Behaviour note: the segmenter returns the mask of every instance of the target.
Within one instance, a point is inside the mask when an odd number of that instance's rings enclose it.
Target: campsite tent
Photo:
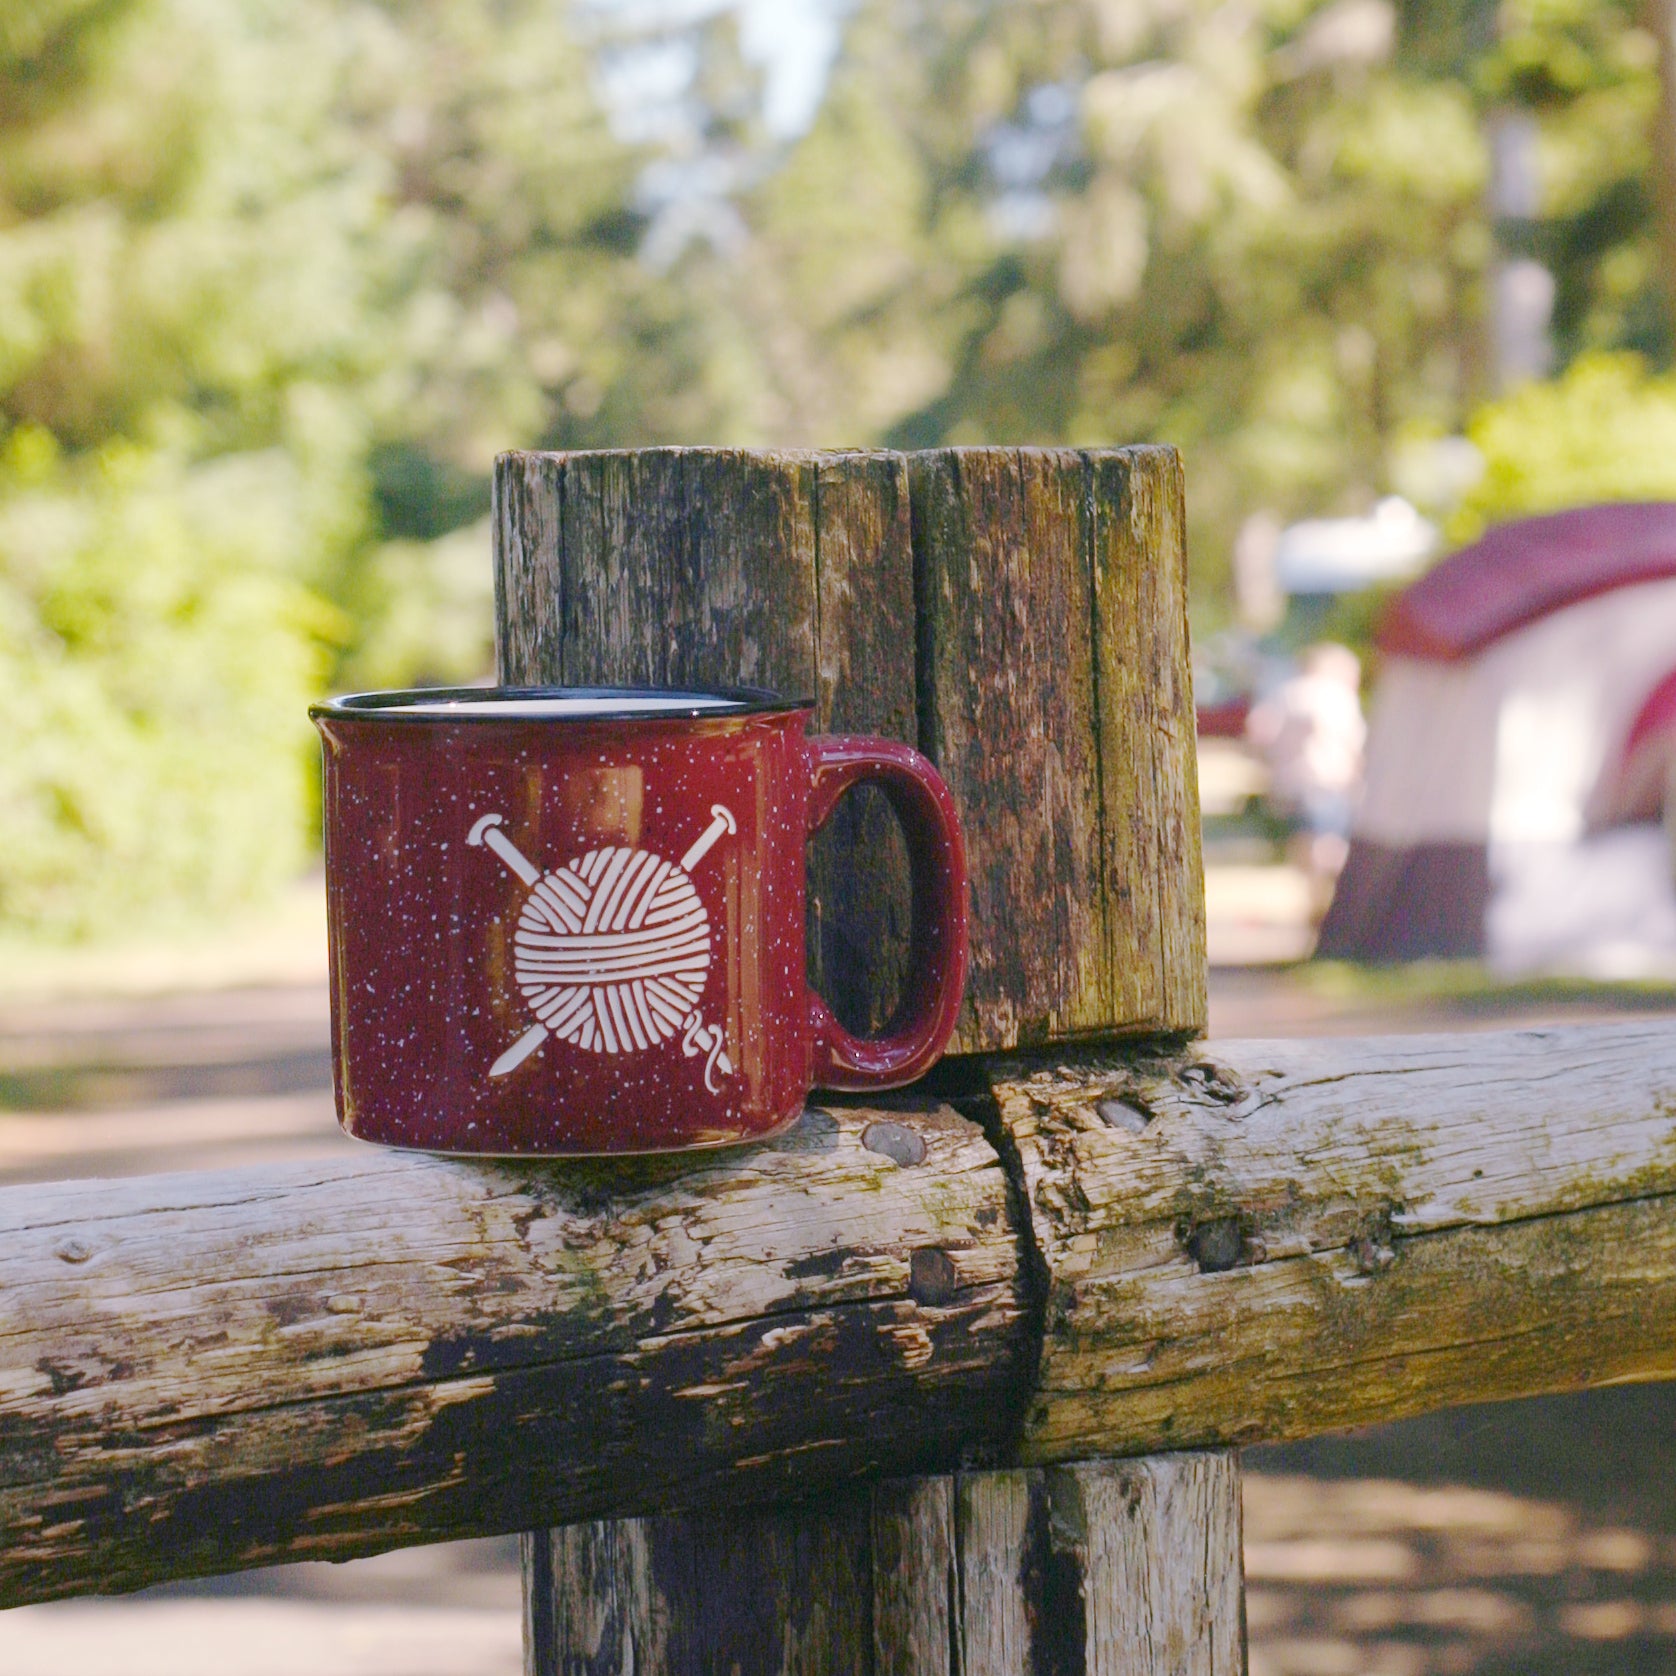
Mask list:
[[[1609,977],[1676,972],[1676,901],[1669,841],[1658,824],[1676,743],[1676,502],[1592,507],[1502,525],[1437,566],[1396,599],[1377,636],[1385,661],[1371,717],[1366,779],[1347,862],[1317,944],[1322,957],[1385,961],[1437,956],[1482,956],[1502,972],[1568,971]]]

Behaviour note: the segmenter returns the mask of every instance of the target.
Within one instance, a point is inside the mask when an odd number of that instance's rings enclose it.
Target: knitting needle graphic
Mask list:
[[[722,836],[737,833],[737,822],[730,809],[721,805],[713,805],[711,811],[713,819],[710,825],[681,858],[680,865],[683,871],[689,873]]]
[[[467,845],[490,848],[509,870],[527,886],[533,886],[540,878],[540,872],[499,829],[504,821],[499,813],[489,813],[479,818],[467,834]],[[546,1026],[539,1023],[533,1026],[496,1060],[490,1069],[489,1076],[495,1078],[509,1073],[540,1046],[548,1034]]]
[[[719,1084],[712,1079],[718,1068],[723,1075],[730,1075],[733,1069],[732,1062],[724,1050],[725,1038],[720,1026],[705,1027],[696,1009],[685,1022],[682,1048],[684,1056],[693,1057],[702,1052],[709,1053],[704,1074],[707,1089],[713,1093],[719,1092]],[[682,871],[690,873],[694,866],[724,834],[733,834],[738,830],[735,818],[727,806],[713,805],[711,824],[681,859]]]
[[[509,869],[527,885],[533,886],[540,878],[539,870],[527,860],[498,828],[503,824],[503,817],[497,813],[489,813],[479,818],[468,833],[467,840],[468,845],[480,847],[487,844]]]
[[[504,818],[496,812],[479,817],[468,833],[467,845],[490,848],[506,867],[528,887],[537,884],[541,873],[500,830]],[[687,874],[723,836],[737,832],[737,819],[725,805],[712,805],[712,822],[682,857],[679,867]],[[506,1075],[523,1063],[545,1040],[549,1033],[547,1025],[536,1022],[490,1066],[491,1079]],[[689,1019],[683,1049],[689,1056],[697,1050],[691,1045],[696,1035],[711,1052],[706,1068],[706,1085],[711,1087],[711,1073],[719,1066],[725,1075],[733,1069],[722,1047],[721,1030],[704,1031],[696,1011]]]

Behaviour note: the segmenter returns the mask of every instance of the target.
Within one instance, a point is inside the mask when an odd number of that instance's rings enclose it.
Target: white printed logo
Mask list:
[[[723,805],[714,805],[712,823],[676,864],[645,850],[614,847],[593,850],[544,875],[522,855],[500,829],[504,818],[496,812],[479,817],[467,837],[469,845],[489,847],[528,890],[514,939],[514,969],[520,992],[538,1020],[489,1068],[491,1078],[510,1074],[551,1035],[589,1050],[613,1055],[653,1047],[680,1033],[684,1056],[706,1055],[705,1082],[710,1092],[720,1092],[716,1077],[733,1073],[720,1026],[706,1026],[696,1008],[712,956],[708,916],[689,873],[721,838],[738,830],[734,815]]]

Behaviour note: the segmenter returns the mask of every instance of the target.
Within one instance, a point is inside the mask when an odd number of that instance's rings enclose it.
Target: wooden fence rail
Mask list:
[[[354,1163],[9,1189],[0,1195],[0,1599],[7,1604],[302,1558],[345,1557],[414,1542],[656,1512],[734,1507],[963,1464],[1030,1465],[1285,1438],[1472,1401],[1676,1373],[1676,1039],[1661,1024],[1494,1035],[1261,1043],[1001,1062],[951,1099],[817,1107],[783,1139],[745,1154],[632,1165],[479,1165],[371,1152]]]
[[[529,1676],[1020,1676],[1236,1676],[1243,1659],[1235,1447],[1466,1402],[1676,1374],[1676,1043],[1663,1025],[1377,1041],[1189,1044],[1206,1019],[1180,463],[1169,449],[809,454],[674,450],[502,457],[494,517],[500,675],[509,682],[766,684],[815,698],[815,726],[914,741],[939,764],[961,807],[972,867],[973,965],[953,1060],[913,1095],[818,1103],[780,1140],[750,1150],[619,1164],[476,1163],[372,1152],[347,1163],[0,1191],[0,1605],[490,1532],[523,1531]],[[887,1018],[906,955],[905,866],[887,814],[863,796],[845,804],[815,847],[810,968],[844,1021],[864,1030]]]

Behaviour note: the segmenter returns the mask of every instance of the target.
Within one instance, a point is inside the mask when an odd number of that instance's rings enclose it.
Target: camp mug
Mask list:
[[[495,1156],[630,1153],[724,1145],[773,1134],[797,1116],[812,1085],[857,1090],[896,1086],[926,1071],[953,1031],[965,976],[967,879],[961,830],[947,787],[919,753],[880,738],[804,736],[809,705],[757,690],[478,688],[356,694],[310,707],[324,741],[326,858],[336,1099],[343,1128],[359,1138],[395,1146]],[[805,980],[805,846],[849,787],[873,782],[890,799],[904,831],[913,880],[912,955],[903,1003],[883,1038],[857,1038],[843,1029]]]

